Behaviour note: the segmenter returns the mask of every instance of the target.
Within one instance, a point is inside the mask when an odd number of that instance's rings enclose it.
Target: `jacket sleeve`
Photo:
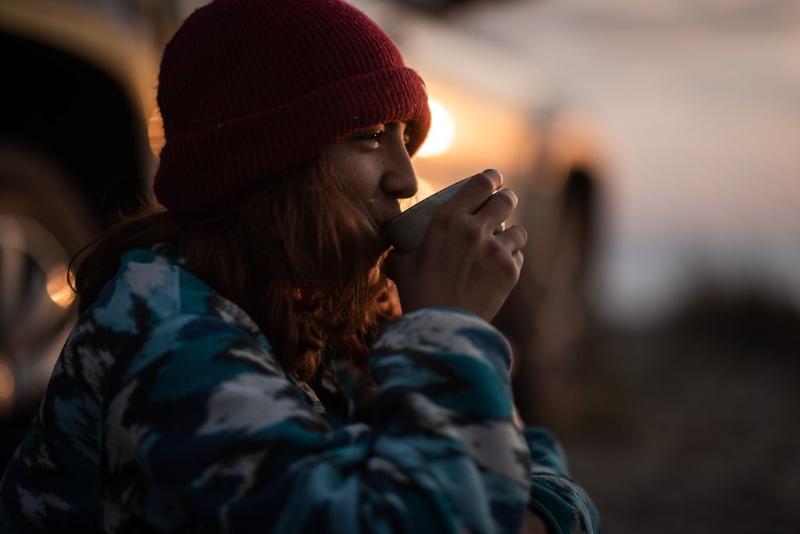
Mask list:
[[[177,318],[159,328],[130,364],[108,408],[105,436],[109,482],[119,508],[134,512],[137,521],[164,531],[191,526],[214,532],[518,532],[530,495],[530,452],[523,436],[513,424],[509,379],[510,351],[505,339],[491,326],[474,315],[450,309],[430,308],[407,314],[388,324],[375,342],[369,368],[379,387],[375,402],[376,422],[371,426],[356,424],[333,430],[303,397],[301,390],[284,375],[271,353],[219,318]]]
[[[597,534],[601,533],[599,516],[595,507],[587,493],[570,478],[565,456],[559,443],[546,429],[529,426],[524,432],[532,456],[531,489],[529,505],[547,524],[552,534]]]

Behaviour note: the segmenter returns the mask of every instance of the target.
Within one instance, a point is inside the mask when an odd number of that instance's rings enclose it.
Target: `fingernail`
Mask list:
[[[503,177],[501,173],[496,169],[489,168],[491,169],[484,169],[483,173],[491,178],[495,183],[495,190],[499,189],[503,183]]]

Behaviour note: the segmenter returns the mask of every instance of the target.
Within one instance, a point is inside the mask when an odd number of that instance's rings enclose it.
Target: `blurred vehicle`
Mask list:
[[[13,450],[39,400],[59,352],[76,317],[76,302],[66,279],[70,259],[115,214],[135,209],[145,194],[155,161],[148,146],[147,119],[152,110],[157,57],[150,35],[132,30],[122,19],[82,3],[4,0],[0,5],[0,55],[4,69],[2,91],[3,118],[0,122],[0,420],[2,424],[0,451],[4,460]]]
[[[2,460],[13,450],[40,397],[57,355],[76,316],[74,296],[67,283],[69,259],[115,216],[136,209],[147,196],[163,138],[154,98],[159,51],[182,19],[202,1],[129,2],[5,0],[0,5],[0,40],[4,67],[3,116],[0,133],[0,420],[4,421]],[[497,319],[519,353],[543,352],[556,361],[579,332],[585,308],[581,288],[593,241],[597,184],[603,169],[594,137],[578,119],[563,111],[531,66],[498,49],[452,29],[442,22],[402,5],[375,1],[354,1],[356,5],[384,27],[398,43],[408,61],[426,80],[434,111],[432,132],[414,163],[428,193],[491,166],[501,170],[520,198],[517,217],[530,234],[522,280]],[[518,398],[524,403],[532,372],[521,367],[517,371]]]

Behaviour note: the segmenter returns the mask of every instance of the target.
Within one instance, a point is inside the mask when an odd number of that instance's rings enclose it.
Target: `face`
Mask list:
[[[416,194],[418,185],[416,175],[406,148],[410,130],[404,122],[394,122],[374,126],[357,132],[349,137],[331,145],[325,150],[325,155],[331,163],[334,171],[366,206],[373,221],[381,227],[400,212],[399,199],[408,198]],[[384,241],[378,245],[384,250],[388,247]]]

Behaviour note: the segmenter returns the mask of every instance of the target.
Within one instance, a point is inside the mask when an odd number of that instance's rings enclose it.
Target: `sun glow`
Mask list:
[[[15,380],[13,371],[6,363],[5,359],[0,359],[0,414],[4,414],[9,412],[13,406],[15,387]]]
[[[75,298],[75,296],[68,283],[67,277],[68,275],[66,266],[62,264],[58,264],[48,273],[46,286],[48,295],[53,302],[62,308],[68,308],[72,303]]]
[[[454,121],[449,111],[441,104],[435,100],[429,98],[428,102],[431,112],[431,126],[427,137],[417,154],[418,157],[430,157],[440,155],[446,152],[451,146],[453,142],[455,131],[455,126]]]

